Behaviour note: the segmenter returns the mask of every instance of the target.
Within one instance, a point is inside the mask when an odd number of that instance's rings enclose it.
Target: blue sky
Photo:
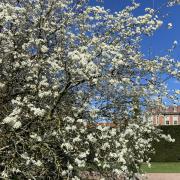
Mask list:
[[[168,48],[169,50],[172,46],[172,45],[175,40],[179,43],[175,49],[171,54],[173,58],[174,58],[178,61],[180,61],[180,6],[168,7],[168,8],[162,5],[168,1],[165,0],[136,0],[136,2],[138,2],[142,5],[134,12],[136,16],[137,15],[145,14],[144,9],[147,7],[158,9],[159,9],[159,18],[164,22],[162,27],[158,30],[156,31],[152,37],[144,37],[142,43],[142,52],[143,52],[145,56],[148,56],[152,57],[156,55],[163,55],[167,54]],[[104,0],[104,3],[97,3],[96,0],[90,0],[91,5],[102,5],[106,8],[104,9],[110,9],[112,13],[113,12],[121,10],[124,7],[130,3],[130,0]],[[168,87],[171,89],[180,89],[180,82],[175,79],[172,79],[168,81]],[[172,23],[173,24],[173,28],[169,30],[167,27],[168,23]]]

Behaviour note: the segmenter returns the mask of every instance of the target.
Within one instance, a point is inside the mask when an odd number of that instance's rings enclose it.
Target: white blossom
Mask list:
[[[172,29],[173,27],[172,23],[168,23],[168,29]]]
[[[6,171],[4,171],[6,170],[2,171],[1,176],[4,178],[8,178],[8,175]]]
[[[34,133],[30,135],[31,138],[37,140],[35,141],[41,142],[42,140],[42,138],[35,133]]]
[[[36,166],[42,166],[42,162],[39,160],[34,163]]]
[[[175,45],[179,44],[177,43],[179,42],[175,40],[173,43]]]
[[[30,109],[34,112],[34,115],[39,116],[43,116],[45,112],[45,110],[43,109],[33,107],[33,108]]]
[[[2,88],[6,85],[0,82],[0,88]]]
[[[98,140],[91,134],[90,133],[87,137],[89,141],[93,142],[94,143]]]
[[[48,49],[44,44],[41,48],[41,50],[44,54],[45,53],[49,50]]]
[[[21,127],[22,125],[20,121],[18,121],[14,123],[13,128],[17,129]]]
[[[68,166],[68,170],[72,171],[73,169],[73,167],[70,163]]]

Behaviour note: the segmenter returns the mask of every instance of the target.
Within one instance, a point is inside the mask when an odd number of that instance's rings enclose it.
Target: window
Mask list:
[[[178,107],[174,107],[174,112],[178,112]]]
[[[165,125],[169,125],[170,123],[170,119],[168,115],[165,115],[164,118],[164,123]]]
[[[159,116],[154,116],[155,124],[158,125],[159,124],[158,117]]]
[[[173,123],[174,125],[178,125],[178,116],[173,116]]]

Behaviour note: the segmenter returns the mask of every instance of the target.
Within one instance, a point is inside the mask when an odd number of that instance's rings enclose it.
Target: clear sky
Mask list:
[[[168,1],[164,0],[136,0],[136,2],[138,2],[142,5],[134,12],[136,16],[137,15],[141,15],[145,13],[144,10],[147,7],[158,9],[159,9],[159,18],[164,22],[162,27],[158,30],[156,31],[152,37],[144,37],[142,43],[142,52],[143,52],[145,56],[153,57],[155,55],[163,55],[167,54],[167,50],[171,48],[174,41],[177,41],[178,43],[177,47],[175,49],[172,53],[172,57],[179,61],[180,61],[180,4],[179,6],[169,7],[164,6],[164,4]],[[93,5],[102,5],[106,8],[104,9],[110,9],[112,13],[113,12],[118,11],[122,9],[131,2],[129,1],[131,0],[104,0],[104,3],[97,3],[96,0],[90,0],[90,4]],[[171,89],[180,89],[180,82],[175,79],[171,79],[168,83],[168,87]],[[173,24],[173,29],[168,29],[167,27],[169,22]]]

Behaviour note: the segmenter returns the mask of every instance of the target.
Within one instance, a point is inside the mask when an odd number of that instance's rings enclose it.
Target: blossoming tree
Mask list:
[[[168,56],[158,57],[151,59],[144,58],[140,50],[140,43],[142,35],[152,35],[154,31],[160,27],[162,23],[158,18],[153,9],[147,8],[144,15],[135,17],[132,12],[140,5],[134,2],[119,12],[112,13],[102,7],[90,6],[88,0],[25,0],[21,1],[11,0],[1,0],[0,5],[0,126],[0,168],[1,178],[8,179],[80,179],[83,171],[94,169],[105,178],[111,176],[115,178],[120,175],[130,179],[140,172],[140,164],[144,161],[149,161],[148,154],[152,151],[151,142],[162,137],[171,140],[170,136],[164,136],[148,121],[143,120],[145,109],[161,105],[160,97],[168,96],[167,90],[163,84],[163,74],[173,77],[178,77],[179,64]],[[114,123],[115,127],[96,125],[99,120],[106,120]]]

